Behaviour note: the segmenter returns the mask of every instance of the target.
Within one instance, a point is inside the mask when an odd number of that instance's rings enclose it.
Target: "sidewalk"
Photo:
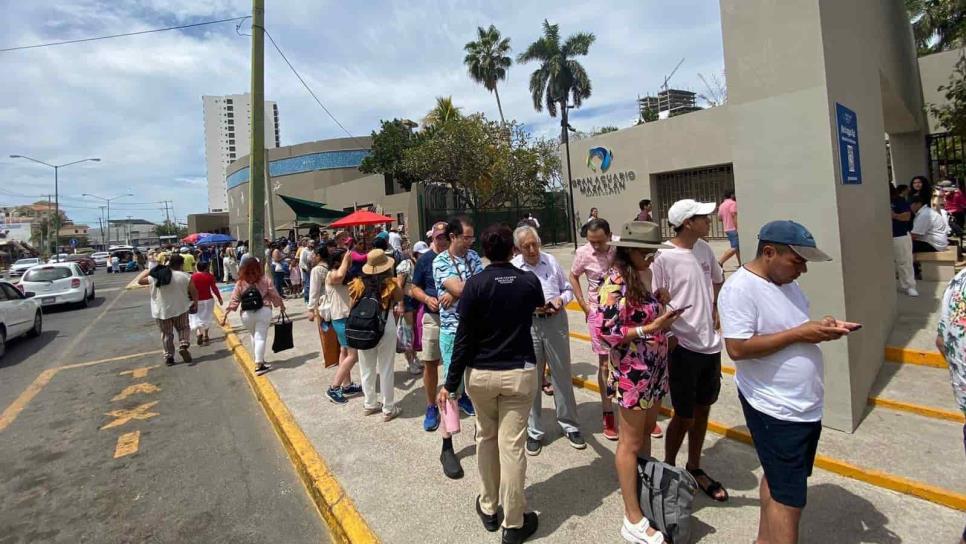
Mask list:
[[[363,417],[361,397],[341,407],[327,402],[323,392],[335,369],[322,370],[316,326],[304,318],[302,300],[289,300],[287,306],[295,321],[296,348],[267,358],[276,367],[265,376],[367,522],[383,542],[498,542],[499,536],[484,532],[472,506],[479,486],[470,418],[464,418],[464,432],[453,439],[467,476],[457,482],[444,477],[439,464],[440,436],[421,430],[426,401],[421,379],[409,376],[402,356],[396,358],[396,398],[404,413],[397,419],[385,424],[379,416]],[[530,507],[542,514],[534,542],[621,542],[618,532],[622,510],[613,463],[615,443],[602,439],[598,394],[582,389],[577,389],[578,412],[589,448],[579,451],[571,448],[556,426],[549,424],[543,453],[529,459],[527,494]],[[840,543],[917,541],[954,542],[962,532],[963,512],[818,469],[810,481],[809,504],[803,519],[803,542],[833,542]],[[730,490],[732,500],[722,505],[701,496],[696,500],[696,542],[747,542],[753,539],[758,516],[757,483],[761,473],[753,447],[709,432],[705,445],[704,468]],[[844,445],[858,444],[855,454],[870,468],[890,471],[890,454],[911,456],[920,446],[903,441],[895,443],[887,425],[856,444],[848,435],[825,431],[820,453],[840,435]],[[943,479],[962,467],[962,445],[947,437],[934,447],[944,463],[936,468],[937,484],[961,492],[965,489],[961,475],[952,482]],[[590,374],[593,359],[585,342],[573,339],[574,374]],[[735,425],[736,400],[725,393],[711,416]],[[235,312],[230,321],[248,349],[250,342]],[[544,420],[552,419],[552,399],[544,398]],[[663,439],[653,441],[654,455],[663,456]],[[905,416],[912,429],[925,425],[914,416]],[[927,465],[919,476],[929,477],[931,468]],[[571,318],[574,332],[580,319]],[[359,382],[358,370],[353,370],[353,380]]]

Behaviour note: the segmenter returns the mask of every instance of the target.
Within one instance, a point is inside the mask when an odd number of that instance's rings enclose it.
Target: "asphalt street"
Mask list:
[[[39,338],[12,341],[0,369],[0,544],[47,542],[147,542],[316,543],[328,541],[327,530],[296,475],[286,453],[223,342],[220,329],[214,328],[210,347],[192,346],[193,363],[165,367],[161,359],[159,334],[149,312],[147,289],[123,290],[134,274],[108,275],[100,268],[96,274],[97,298],[87,309],[50,309],[45,311],[44,332]]]

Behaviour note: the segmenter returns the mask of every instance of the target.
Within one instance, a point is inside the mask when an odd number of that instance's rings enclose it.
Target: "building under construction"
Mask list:
[[[666,89],[659,92],[657,96],[646,96],[638,99],[640,120],[645,120],[645,111],[649,110],[662,118],[675,116],[704,109],[696,105],[696,95],[694,92],[677,89]]]

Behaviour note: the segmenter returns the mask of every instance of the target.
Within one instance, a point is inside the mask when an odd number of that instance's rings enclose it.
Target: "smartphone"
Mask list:
[[[671,307],[673,312],[678,313],[682,313],[693,306],[694,305],[690,304],[684,306],[680,308],[675,308]]]

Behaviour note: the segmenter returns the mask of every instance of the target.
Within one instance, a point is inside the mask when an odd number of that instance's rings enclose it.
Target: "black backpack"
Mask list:
[[[251,285],[241,294],[240,301],[240,306],[242,311],[255,311],[259,310],[265,305],[261,294],[256,285]]]
[[[376,278],[364,276],[365,290],[361,298],[351,310],[346,321],[345,330],[348,347],[361,350],[366,350],[375,348],[383,337],[388,316],[388,310],[382,311],[380,300],[380,286]]]

